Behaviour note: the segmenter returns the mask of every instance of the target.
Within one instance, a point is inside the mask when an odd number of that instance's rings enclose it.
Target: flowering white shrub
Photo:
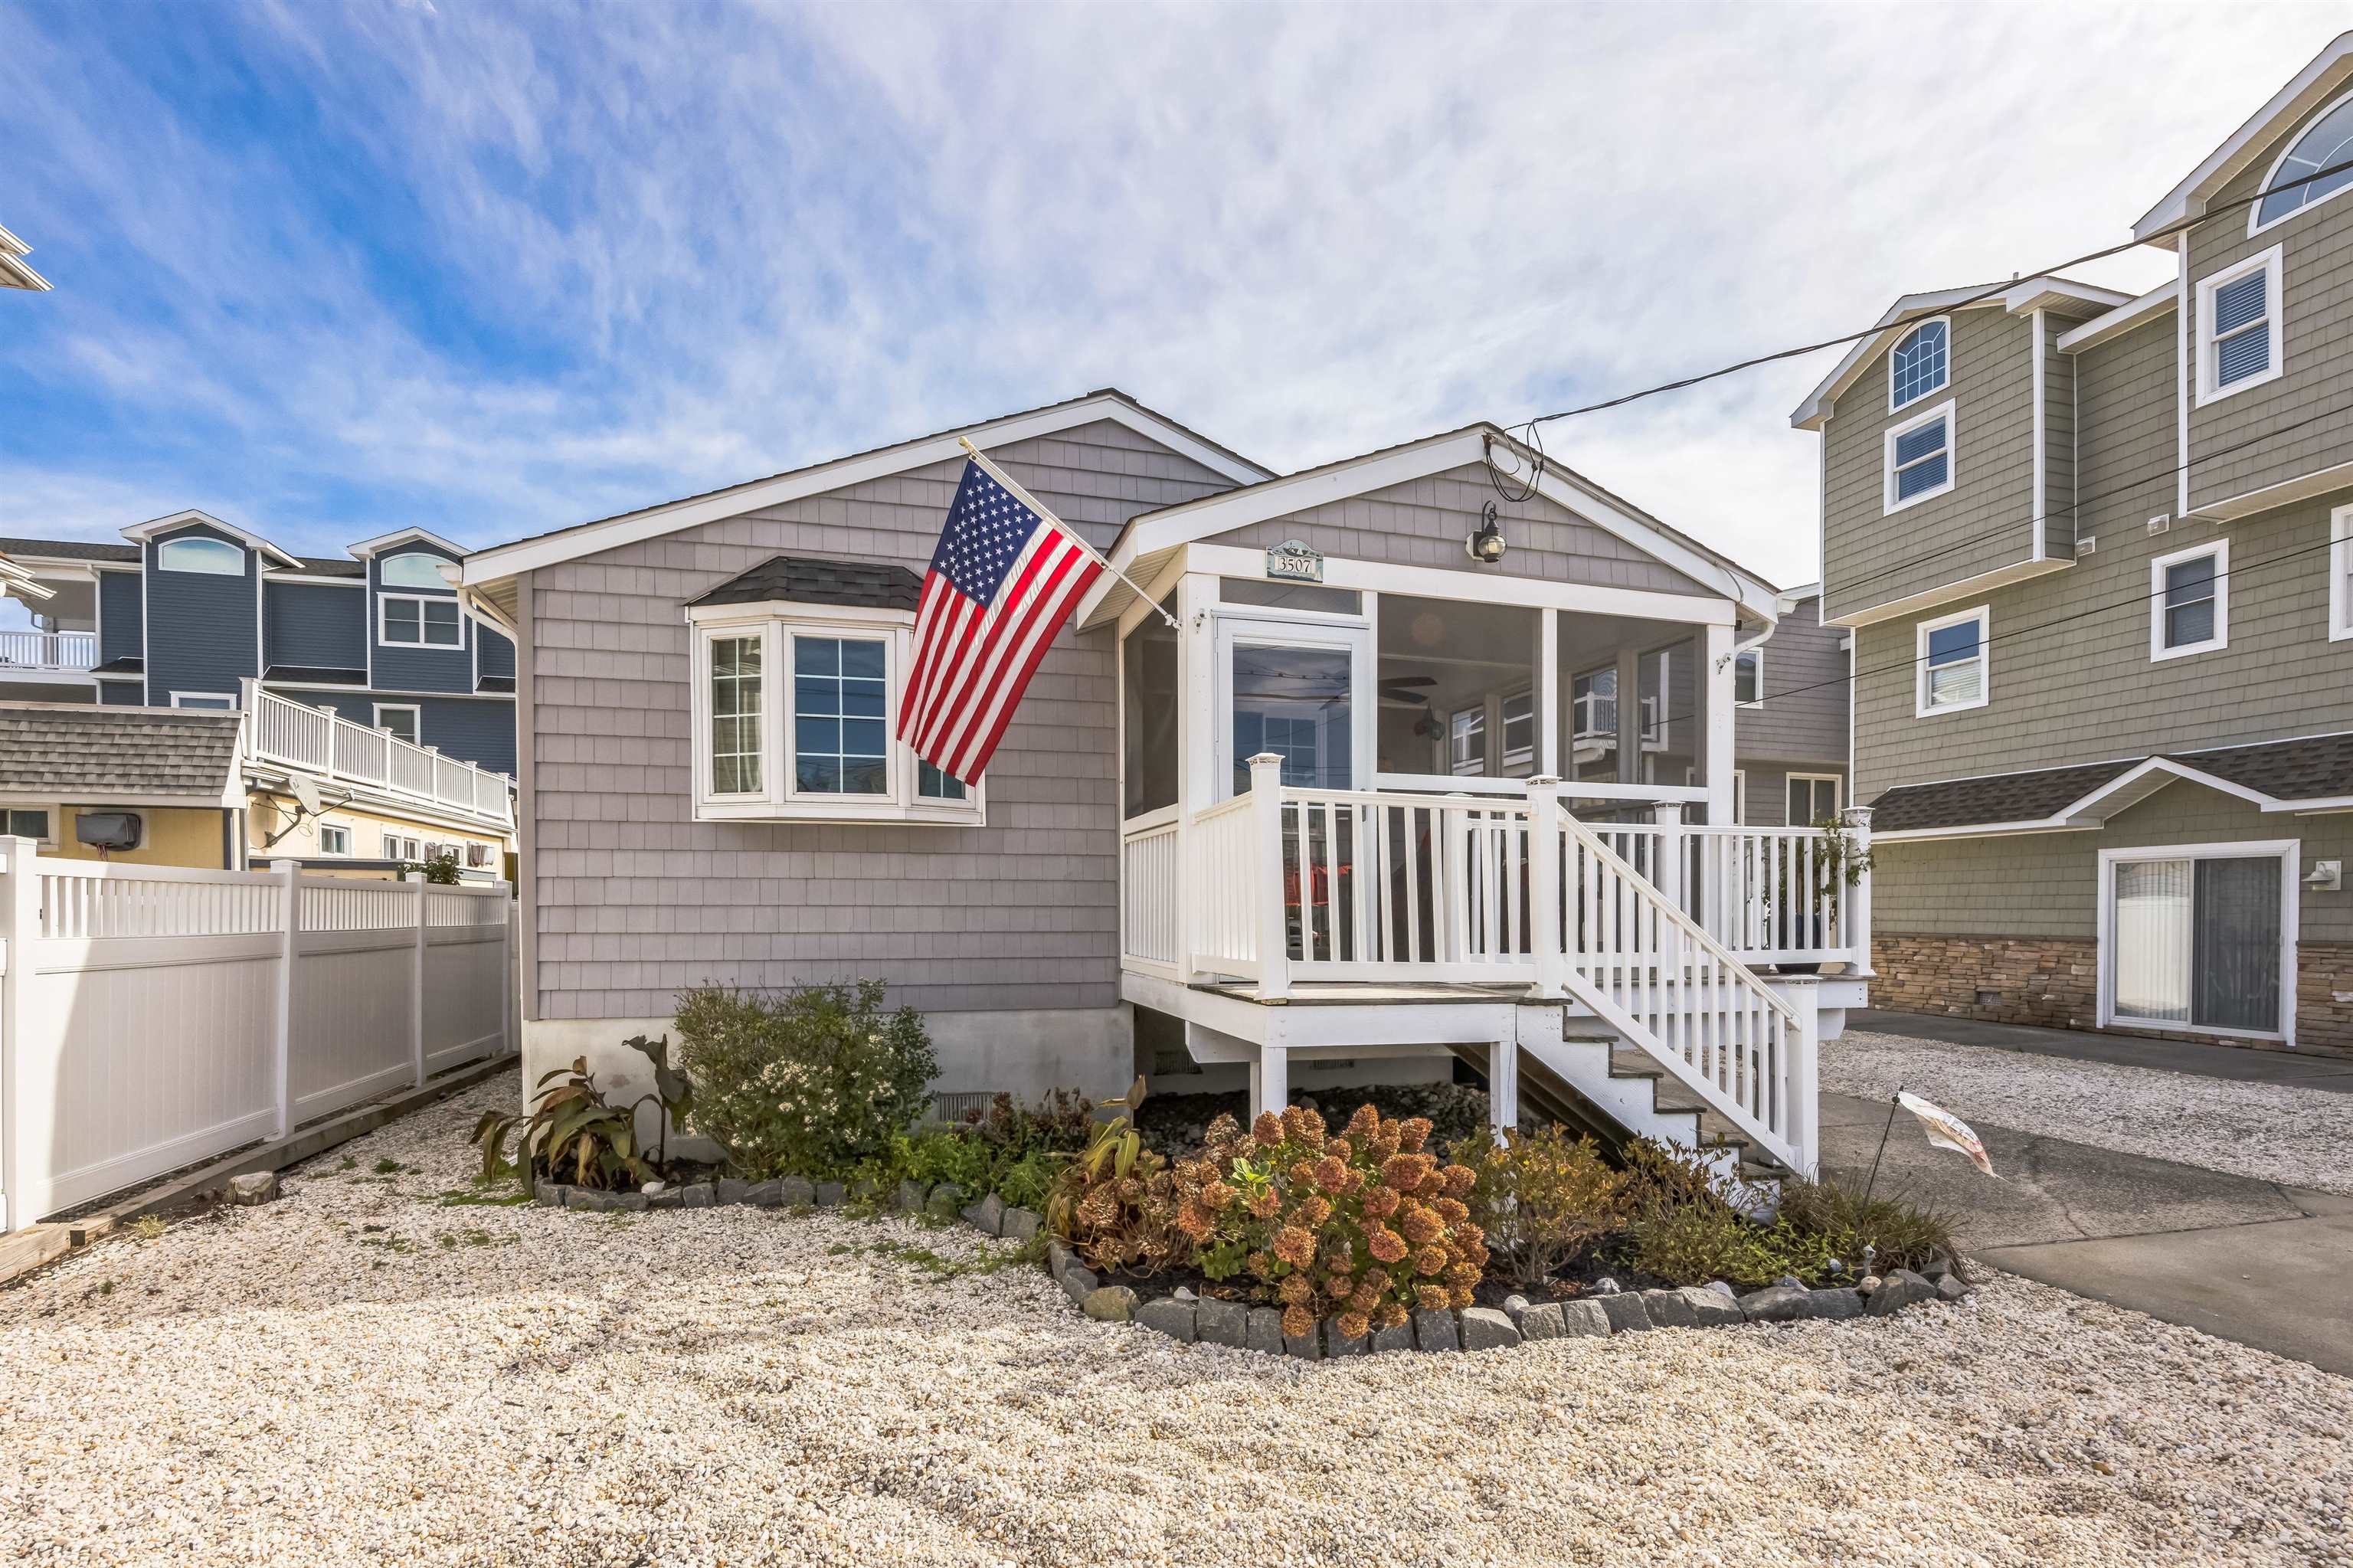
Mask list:
[[[799,987],[780,996],[707,987],[681,995],[677,1017],[681,1054],[696,1087],[690,1126],[726,1148],[732,1165],[751,1179],[840,1174],[861,1161],[880,1158],[926,1107],[938,1062],[920,1014],[910,1006],[885,1013],[881,981]]]

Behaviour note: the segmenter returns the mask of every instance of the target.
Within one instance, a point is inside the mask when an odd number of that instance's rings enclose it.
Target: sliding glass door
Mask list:
[[[2245,852],[2110,854],[2106,858],[2105,938],[2108,1021],[2117,1023],[2268,1035],[2283,1033],[2284,975],[2291,938],[2287,899],[2294,846],[2250,845]]]

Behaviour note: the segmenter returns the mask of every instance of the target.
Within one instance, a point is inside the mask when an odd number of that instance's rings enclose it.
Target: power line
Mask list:
[[[1561,411],[1535,416],[1518,428],[1532,436],[1537,425],[1610,409],[1668,392],[1679,390],[1763,366],[1861,341],[1881,333],[2008,292],[2022,280],[2015,276],[2011,281],[1858,331],[1813,343],[1753,356],[1733,364]],[[2310,185],[2353,169],[2353,158],[2320,169],[2309,175],[2222,203],[2142,237],[2081,255],[2024,276],[2029,279],[2048,279],[2065,270],[2121,254],[2169,238],[2225,214],[2254,205],[2273,195]]]

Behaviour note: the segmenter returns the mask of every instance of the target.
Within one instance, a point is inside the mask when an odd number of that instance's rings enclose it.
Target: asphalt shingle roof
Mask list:
[[[364,669],[347,668],[271,665],[263,675],[264,683],[280,682],[303,684],[365,686],[367,673]]]
[[[777,556],[714,588],[691,602],[697,606],[775,600],[912,611],[919,607],[923,579],[904,567],[892,564],[839,560],[805,556]]]
[[[24,704],[0,704],[0,793],[71,799],[87,790],[111,795],[189,796],[218,799],[228,786],[235,767],[240,716],[235,713]]]
[[[2166,752],[2085,765],[1900,787],[1885,791],[1873,804],[1873,832],[1926,831],[2046,820],[2155,756],[2280,800],[2306,800],[2353,794],[2353,732],[2196,751]]]
[[[0,538],[0,555],[26,556],[55,559],[137,563],[142,558],[141,549],[136,545],[22,538]],[[349,558],[297,557],[305,575],[355,578],[364,576],[364,563]]]

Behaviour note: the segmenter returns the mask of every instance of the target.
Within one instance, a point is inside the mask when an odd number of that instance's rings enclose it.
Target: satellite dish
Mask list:
[[[291,792],[305,813],[316,815],[322,811],[322,801],[317,784],[307,777],[297,775],[290,779]]]

